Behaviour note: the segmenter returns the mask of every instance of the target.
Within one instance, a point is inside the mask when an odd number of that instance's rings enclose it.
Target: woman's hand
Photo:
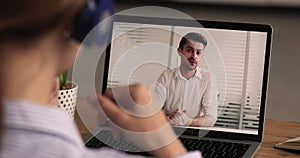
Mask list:
[[[162,112],[161,107],[157,105],[155,100],[153,100],[151,92],[149,88],[141,84],[135,84],[127,87],[123,87],[111,89],[108,89],[104,95],[97,95],[98,102],[99,102],[103,112],[112,122],[115,129],[122,133],[128,140],[148,151],[151,151],[152,154],[158,157],[172,157],[177,156],[186,152],[186,150],[180,142],[172,129],[165,114]]]

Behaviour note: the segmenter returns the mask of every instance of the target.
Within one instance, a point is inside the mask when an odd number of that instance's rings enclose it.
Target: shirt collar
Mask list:
[[[175,76],[184,80],[187,80],[182,74],[180,70],[180,67],[174,69],[174,73],[177,74]],[[191,78],[197,77],[198,79],[202,79],[202,70],[198,68],[197,68],[195,73],[193,77]]]

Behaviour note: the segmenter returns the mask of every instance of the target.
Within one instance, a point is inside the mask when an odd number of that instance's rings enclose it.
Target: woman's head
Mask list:
[[[73,62],[79,44],[69,39],[69,35],[72,33],[74,16],[83,5],[85,1],[81,0],[29,0],[24,1],[20,0],[12,0],[10,1],[1,1],[0,4],[1,13],[0,18],[0,42],[1,56],[14,53],[14,51],[18,52],[18,50],[22,51],[26,54],[26,50],[35,50],[45,54],[45,58],[52,58],[55,63],[58,74],[68,68]],[[9,48],[15,48],[13,51]]]
[[[63,62],[54,60],[58,60],[59,56],[74,56],[75,53],[70,51],[76,46],[72,44],[61,46],[68,42],[67,38],[64,39],[64,30],[68,31],[72,30],[72,18],[76,12],[84,4],[84,0],[11,0],[7,1],[0,1],[0,8],[1,12],[0,17],[0,93],[0,139],[3,131],[2,125],[3,121],[3,110],[2,99],[8,96],[13,97],[20,94],[14,93],[10,96],[10,92],[15,92],[13,85],[17,87],[23,85],[15,82],[14,78],[9,78],[15,75],[18,81],[26,80],[23,82],[25,83],[33,78],[26,78],[22,73],[30,73],[34,67],[38,67],[43,65],[34,64],[27,61],[33,61],[36,63],[41,63],[46,62],[43,64],[47,66],[47,62],[52,62],[52,65],[58,64],[58,66],[52,68],[53,72],[59,73],[72,64],[72,59],[65,64],[60,64]],[[17,92],[24,93],[28,93],[23,86],[18,88]],[[45,69],[41,68],[33,72],[39,75],[39,70],[43,71]]]
[[[2,13],[0,16],[0,27],[1,37],[5,35],[8,37],[15,37],[20,38],[24,37],[31,38],[35,36],[45,32],[52,29],[62,22],[65,22],[63,18],[67,18],[67,16],[72,16],[76,11],[84,2],[84,0],[46,0],[42,1],[36,0],[28,0],[24,1],[20,0],[12,0],[8,1],[0,1],[0,8]]]

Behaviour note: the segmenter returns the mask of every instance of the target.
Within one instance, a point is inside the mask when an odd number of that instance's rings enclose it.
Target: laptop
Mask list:
[[[107,48],[106,52],[103,82],[103,92],[107,88],[139,82],[147,85],[151,87],[156,81],[159,76],[164,70],[178,67],[180,63],[180,58],[176,52],[180,38],[188,32],[198,32],[204,35],[208,42],[207,46],[199,67],[207,70],[213,73],[216,77],[216,83],[218,91],[218,101],[217,105],[218,113],[216,123],[211,127],[202,127],[172,126],[180,139],[188,150],[201,150],[203,157],[252,157],[262,143],[265,114],[267,93],[272,32],[272,27],[266,24],[261,24],[199,20],[166,18],[123,15],[116,15],[114,19],[111,38],[111,42]],[[145,155],[146,153],[134,145],[128,150],[116,144],[119,142],[129,145],[121,140],[108,140],[110,137],[109,128],[104,125],[96,129],[88,136],[85,139],[86,146],[92,148],[97,148],[105,146],[115,148],[129,153]]]

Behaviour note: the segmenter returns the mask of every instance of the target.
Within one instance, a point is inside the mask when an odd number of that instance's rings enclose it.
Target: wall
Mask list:
[[[188,4],[168,2],[141,0],[129,0],[125,1],[117,0],[115,3],[115,8],[116,12],[134,7],[148,5],[152,5],[168,7],[181,11],[197,19],[231,21],[251,22],[258,23],[266,23],[271,24],[274,30],[273,37],[273,43],[271,55],[271,63],[269,85],[266,115],[267,119],[286,120],[300,122],[300,107],[299,103],[300,75],[298,68],[300,65],[299,58],[300,60],[300,44],[299,44],[300,31],[298,27],[300,23],[300,10],[296,8],[284,8],[256,7],[234,6],[229,6],[225,5],[219,6],[195,4]]]

